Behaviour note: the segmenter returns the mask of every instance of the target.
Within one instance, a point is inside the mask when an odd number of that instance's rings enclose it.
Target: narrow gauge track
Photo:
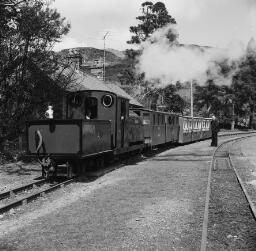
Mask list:
[[[73,182],[76,179],[70,179],[63,182],[59,182],[58,184],[54,185],[48,187],[43,189],[38,189],[47,183],[44,179],[42,179],[30,183],[23,186],[18,187],[2,193],[0,193],[0,214],[7,212],[11,209],[25,204],[30,202],[41,196],[57,189],[65,186]],[[253,135],[248,135],[256,132],[245,132],[243,133],[235,133],[220,135],[220,137],[231,136],[242,135],[246,134],[247,136],[240,137],[239,140]],[[218,150],[225,144],[238,139],[233,139],[226,141],[219,145],[219,147],[215,150],[214,155],[215,156]],[[19,196],[19,198],[15,198],[16,195],[23,192],[31,189],[31,193],[28,195]],[[210,170],[209,177],[210,179],[214,160],[215,157],[213,157]],[[100,174],[95,176],[100,176],[105,173],[110,171],[108,167],[104,172],[100,172]],[[204,232],[207,231],[207,224],[204,223]],[[207,202],[206,200],[207,209],[209,205],[209,197]],[[33,189],[40,190],[33,193]],[[208,220],[208,211],[207,213],[207,222]],[[242,187],[245,192],[245,189],[243,185]],[[208,179],[208,181],[208,187],[210,184]],[[210,192],[206,192],[209,193],[208,197],[210,196]],[[2,203],[3,201],[8,203]],[[255,211],[254,210],[256,216],[256,209]],[[211,188],[209,187],[207,191]]]
[[[6,213],[7,212],[11,209],[28,203],[31,202],[37,198],[53,191],[63,187],[71,183],[76,179],[74,177],[73,179],[69,179],[61,182],[57,182],[57,184],[51,184],[47,182],[48,181],[41,179],[43,180],[36,181],[20,187],[16,188],[10,190],[0,194],[0,214]],[[20,193],[25,192],[24,195]]]
[[[249,205],[251,211],[253,215],[254,219],[256,219],[256,209],[240,177],[233,164],[232,160],[230,156],[230,143],[234,144],[238,142],[247,138],[252,137],[256,135],[255,132],[250,132],[252,133],[248,133],[247,132],[245,136],[238,137],[236,138],[230,139],[221,143],[215,150],[213,154],[210,166],[210,168],[208,176],[208,181],[206,194],[205,209],[204,214],[202,234],[201,243],[201,251],[206,251],[207,249],[207,236],[208,228],[209,212],[209,208],[211,191],[211,187],[212,171],[216,171],[221,166],[226,166],[226,169],[231,169],[233,170],[245,196]],[[240,133],[238,134],[232,134],[229,136],[238,136],[242,135]],[[229,135],[221,135],[223,136],[227,136]],[[243,136],[245,133],[242,133],[242,134]]]

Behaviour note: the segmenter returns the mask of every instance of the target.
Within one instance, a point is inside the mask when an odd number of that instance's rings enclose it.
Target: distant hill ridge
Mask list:
[[[62,56],[66,57],[78,54],[80,54],[82,57],[83,64],[93,65],[94,64],[96,60],[103,63],[104,51],[103,49],[99,49],[91,47],[78,47],[74,48],[71,48],[62,50],[58,53]],[[125,55],[123,51],[119,51],[114,49],[106,49],[106,65],[113,65],[120,64],[124,59]]]

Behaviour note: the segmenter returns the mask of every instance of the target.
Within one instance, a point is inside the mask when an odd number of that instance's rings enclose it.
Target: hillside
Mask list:
[[[101,65],[103,64],[104,51],[103,50],[91,47],[79,47],[75,48],[65,49],[59,52],[60,56],[66,57],[74,55],[80,55],[82,58],[82,64],[91,66],[95,65],[95,61],[98,61],[98,64]],[[119,64],[123,61],[124,57],[124,52],[116,50],[110,49],[106,49],[106,65],[114,65]]]

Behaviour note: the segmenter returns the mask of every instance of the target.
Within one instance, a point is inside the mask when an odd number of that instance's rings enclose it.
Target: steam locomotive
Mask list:
[[[104,159],[139,150],[146,148],[150,148],[167,143],[187,143],[209,138],[211,135],[210,123],[211,119],[199,117],[186,117],[175,114],[150,110],[138,105],[132,105],[127,96],[121,94],[114,91],[106,86],[99,88],[83,89],[67,92],[64,103],[64,115],[63,119],[59,120],[52,118],[52,110],[49,111],[50,115],[50,119],[31,121],[27,122],[27,155],[38,158],[42,166],[42,176],[47,178],[51,175],[57,175],[57,170],[65,170],[68,177],[85,173],[88,169],[92,169],[96,166],[103,166]]]

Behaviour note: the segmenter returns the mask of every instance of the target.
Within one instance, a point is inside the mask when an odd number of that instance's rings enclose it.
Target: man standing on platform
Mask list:
[[[212,116],[211,127],[212,135],[212,139],[211,146],[217,147],[217,140],[219,129],[219,123],[217,119],[213,114]]]

